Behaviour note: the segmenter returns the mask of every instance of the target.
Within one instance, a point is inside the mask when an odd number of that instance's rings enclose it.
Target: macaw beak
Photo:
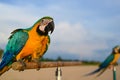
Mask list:
[[[119,54],[120,53],[120,49],[118,49]]]
[[[47,32],[51,31],[51,35],[54,30],[54,22],[52,21],[46,26],[45,31],[46,32]]]
[[[115,46],[113,49],[113,53],[119,53],[120,55],[120,46]]]

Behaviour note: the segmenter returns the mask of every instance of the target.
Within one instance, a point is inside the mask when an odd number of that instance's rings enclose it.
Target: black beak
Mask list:
[[[117,47],[117,51],[120,55],[120,45],[119,47],[118,45],[113,48],[113,53],[116,53],[115,50]]]
[[[120,47],[118,50],[119,54],[120,52]]]
[[[51,22],[46,26],[45,31],[46,32],[47,32],[51,31],[51,35],[54,30],[54,22],[53,21]]]

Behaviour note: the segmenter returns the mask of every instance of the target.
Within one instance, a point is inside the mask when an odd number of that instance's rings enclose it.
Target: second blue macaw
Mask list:
[[[113,49],[112,53],[105,59],[106,60],[102,62],[99,66],[99,68],[92,72],[85,75],[86,76],[92,75],[96,73],[101,72],[96,76],[100,76],[108,67],[115,66],[116,65],[118,60],[120,57],[120,46],[115,46]]]

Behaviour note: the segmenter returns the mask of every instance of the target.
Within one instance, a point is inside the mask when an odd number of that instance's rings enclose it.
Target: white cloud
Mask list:
[[[35,19],[33,15],[30,13],[30,9],[26,7],[22,7],[9,5],[5,4],[0,4],[1,12],[0,18],[1,16],[0,21],[5,21],[9,23],[10,22],[19,22],[20,23],[21,22],[23,24],[30,24],[28,23],[33,22],[31,21]]]
[[[51,49],[54,53],[54,51],[57,52],[63,52],[72,54],[76,54],[80,56],[79,57],[89,57],[91,56],[92,58],[93,54],[94,56],[95,50],[103,49],[107,48],[107,45],[105,40],[101,39],[96,37],[97,38],[93,37],[93,36],[88,30],[84,28],[85,26],[79,23],[73,24],[72,24],[68,22],[62,22],[57,24],[54,32],[51,36],[52,36],[52,44],[51,48],[52,47]],[[56,44],[58,45],[55,45]]]
[[[61,22],[57,24],[55,29],[55,33],[54,33],[56,37],[56,39],[60,41],[61,42],[66,42],[64,43],[70,42],[68,43],[77,42],[80,40],[84,39],[87,33],[86,31],[80,23],[72,24],[71,24],[68,22]]]

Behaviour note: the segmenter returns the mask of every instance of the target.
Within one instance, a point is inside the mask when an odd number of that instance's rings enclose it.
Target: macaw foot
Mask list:
[[[114,70],[114,67],[119,65],[117,64],[119,63],[115,63],[108,66],[108,68],[112,70]]]
[[[114,65],[114,66],[118,66],[118,65],[117,61]]]
[[[111,70],[113,70],[114,65],[109,65],[108,69],[109,68]]]
[[[37,71],[40,70],[41,66],[41,63],[39,59],[35,58],[36,59],[31,60],[37,64],[37,70],[36,68]]]
[[[17,61],[22,65],[21,69],[18,70],[20,71],[24,71],[25,67],[26,69],[26,66],[25,62],[21,59]]]

